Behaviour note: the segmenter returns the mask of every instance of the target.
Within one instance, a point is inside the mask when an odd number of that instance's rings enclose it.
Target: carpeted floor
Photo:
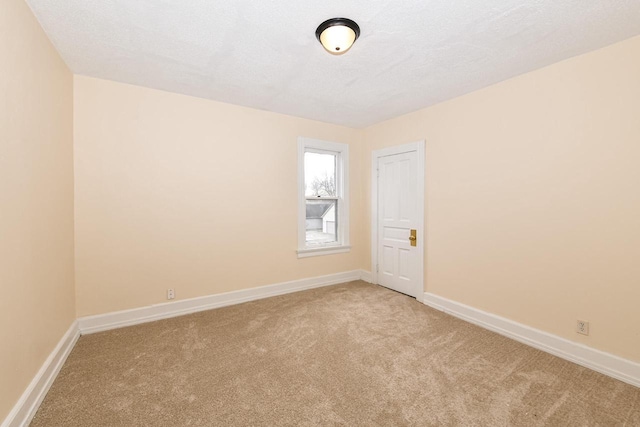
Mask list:
[[[381,426],[412,425],[537,426],[640,425],[640,389],[531,348],[432,309],[404,295],[362,282],[352,282],[81,337],[33,420],[31,426],[235,426],[320,425]]]

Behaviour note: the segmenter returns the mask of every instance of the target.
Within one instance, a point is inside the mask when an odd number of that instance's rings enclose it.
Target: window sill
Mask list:
[[[349,245],[341,245],[339,246],[329,246],[316,248],[312,248],[298,249],[297,254],[298,258],[303,258],[317,256],[329,255],[333,254],[346,253],[350,252],[351,246]]]

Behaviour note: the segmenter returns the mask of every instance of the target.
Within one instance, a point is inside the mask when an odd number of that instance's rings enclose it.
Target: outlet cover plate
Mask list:
[[[585,335],[589,335],[589,321],[577,320],[576,331],[577,333]]]

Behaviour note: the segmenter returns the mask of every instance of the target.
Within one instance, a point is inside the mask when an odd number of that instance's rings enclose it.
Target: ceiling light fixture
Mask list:
[[[342,54],[349,50],[352,45],[358,38],[360,34],[360,29],[357,23],[352,20],[345,18],[332,18],[320,24],[316,30],[316,36],[318,40],[329,53],[336,55]]]

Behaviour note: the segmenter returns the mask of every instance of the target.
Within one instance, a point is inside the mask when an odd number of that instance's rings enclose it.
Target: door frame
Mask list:
[[[372,151],[371,174],[371,272],[372,283],[378,284],[378,184],[378,162],[381,157],[411,152],[417,152],[417,200],[418,216],[417,233],[418,239],[416,247],[419,261],[418,276],[416,282],[415,296],[418,301],[423,302],[424,296],[424,289],[425,263],[424,259],[425,247],[425,231],[424,227],[425,199],[425,141],[422,140],[414,142]]]

